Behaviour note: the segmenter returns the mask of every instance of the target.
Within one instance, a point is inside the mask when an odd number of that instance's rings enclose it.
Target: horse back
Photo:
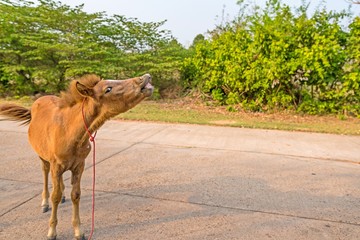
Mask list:
[[[35,101],[32,105],[31,109],[32,119],[30,125],[35,126],[39,126],[39,128],[44,128],[41,126],[44,126],[51,123],[57,111],[58,111],[59,99],[58,97],[49,95],[50,96],[45,96],[41,97]]]

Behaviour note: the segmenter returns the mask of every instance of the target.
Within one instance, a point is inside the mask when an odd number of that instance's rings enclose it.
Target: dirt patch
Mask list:
[[[219,120],[215,121],[210,121],[211,124],[220,125],[229,125],[237,123],[237,121],[233,120]]]

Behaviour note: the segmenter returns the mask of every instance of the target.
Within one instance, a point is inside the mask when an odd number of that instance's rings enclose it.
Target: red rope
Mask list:
[[[92,217],[91,232],[88,239],[89,240],[91,239],[93,235],[94,229],[95,223],[94,225],[95,217],[95,164],[96,156],[95,139],[97,132],[98,131],[96,131],[93,136],[86,123],[84,111],[84,105],[86,98],[84,98],[82,105],[82,115],[85,128],[87,133],[88,133],[90,142],[92,142],[93,148],[93,169],[92,188]]]

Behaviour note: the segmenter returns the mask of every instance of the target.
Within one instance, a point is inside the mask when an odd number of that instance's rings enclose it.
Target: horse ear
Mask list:
[[[79,82],[76,82],[76,88],[77,90],[82,96],[87,97],[92,97],[94,96],[94,92],[93,89],[87,87]]]

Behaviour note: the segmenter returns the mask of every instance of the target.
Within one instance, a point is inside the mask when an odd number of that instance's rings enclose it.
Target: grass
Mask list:
[[[274,129],[292,131],[298,131],[328,133],[352,135],[360,135],[360,119],[347,117],[348,118],[326,115],[328,116],[313,116],[282,112],[278,113],[258,113],[236,112],[229,112],[223,107],[213,107],[198,103],[194,103],[182,100],[176,100],[174,101],[145,101],[127,112],[116,117],[117,119],[128,120],[165,122],[172,123],[180,123],[197,124],[214,125],[236,127],[270,129]]]
[[[339,117],[330,115],[322,116],[316,116],[302,115],[290,112],[266,113],[228,112],[225,107],[220,107],[208,106],[203,103],[185,99],[179,99],[170,101],[144,101],[132,109],[125,113],[118,115],[116,119],[124,120],[147,121],[173,123],[196,124],[249,128],[272,129],[292,131],[298,131],[354,135],[360,135],[360,119],[351,117]],[[0,99],[0,104],[6,102],[17,103],[27,107],[31,106],[32,102],[30,98],[15,99],[10,100]]]

